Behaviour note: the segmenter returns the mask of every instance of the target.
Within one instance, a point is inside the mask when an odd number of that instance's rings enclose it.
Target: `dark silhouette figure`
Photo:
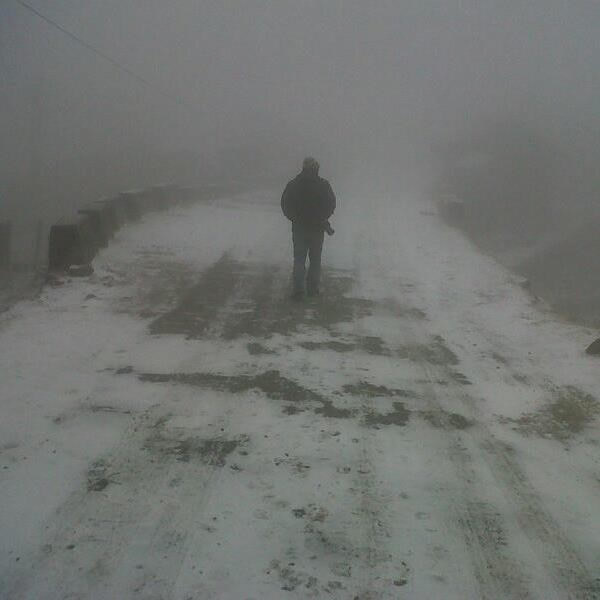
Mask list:
[[[332,236],[334,232],[328,221],[336,207],[336,199],[329,182],[318,175],[319,163],[311,156],[304,160],[301,173],[288,183],[282,195],[281,204],[283,213],[292,223],[292,229],[294,253],[293,282],[293,299],[301,300],[304,296],[306,278],[306,291],[309,296],[315,296],[319,294],[322,249],[325,231]],[[306,274],[306,260],[308,254],[310,263],[307,277]]]

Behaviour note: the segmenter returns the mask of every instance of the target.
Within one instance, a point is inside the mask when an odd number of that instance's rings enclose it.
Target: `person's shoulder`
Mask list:
[[[294,186],[296,182],[296,178],[293,178],[287,182],[285,186],[285,190],[288,190]]]
[[[319,182],[322,189],[328,191],[326,192],[333,191],[330,183],[327,179],[319,177]]]

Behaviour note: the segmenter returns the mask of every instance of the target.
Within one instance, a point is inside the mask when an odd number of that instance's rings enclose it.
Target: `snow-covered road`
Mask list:
[[[598,361],[582,353],[595,333],[560,321],[522,291],[512,275],[410,199],[343,199],[335,220],[336,236],[326,241],[323,297],[298,306],[287,301],[291,249],[289,232],[274,192],[248,194],[153,217],[120,232],[115,242],[96,259],[94,277],[46,289],[38,300],[21,303],[0,317],[0,598],[12,599],[235,599],[328,598],[351,599],[600,598],[600,417]]]

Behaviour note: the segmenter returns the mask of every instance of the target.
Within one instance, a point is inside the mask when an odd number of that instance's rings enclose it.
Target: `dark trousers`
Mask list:
[[[307,228],[294,224],[292,228],[294,252],[293,283],[294,289],[294,293],[304,293],[305,277],[306,279],[306,289],[309,294],[318,293],[321,268],[321,258],[324,235],[323,229]],[[306,273],[306,260],[308,254],[310,263],[307,276]]]

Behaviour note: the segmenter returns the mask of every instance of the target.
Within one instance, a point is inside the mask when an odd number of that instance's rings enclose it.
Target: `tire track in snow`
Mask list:
[[[458,522],[462,524],[467,545],[472,551],[472,558],[483,597],[492,599],[501,597],[512,598],[538,597],[543,599],[552,597],[591,600],[600,598],[600,582],[590,573],[565,533],[548,512],[542,500],[519,466],[511,448],[497,439],[485,424],[474,399],[451,377],[447,370],[423,362],[419,365],[427,381],[427,400],[432,410],[448,409],[448,402],[441,402],[436,383],[441,378],[446,382],[442,395],[458,400],[476,422],[476,426],[465,432],[449,436],[449,447],[458,475],[470,493],[457,508]],[[544,566],[546,580],[553,583],[544,592],[537,588],[535,592],[526,583],[529,578],[506,553],[511,541],[508,537],[495,544],[493,530],[499,526],[501,531],[506,529],[500,521],[497,526],[495,516],[501,515],[499,510],[477,499],[476,484],[469,466],[476,463],[474,455],[482,456],[496,482],[515,508],[517,524],[529,539],[531,547]],[[381,256],[370,254],[376,262],[374,269],[382,278],[386,277]],[[405,324],[404,333],[414,341],[418,338],[414,325]],[[443,281],[441,291],[449,292]],[[470,450],[463,441],[470,442]]]
[[[480,597],[492,600],[496,598],[530,598],[529,592],[523,585],[523,576],[517,564],[510,559],[502,545],[495,543],[490,534],[490,516],[498,513],[482,500],[477,492],[478,482],[472,467],[473,461],[463,442],[465,433],[443,429],[439,442],[445,447],[459,483],[457,489],[449,499],[454,513],[452,522],[447,525],[450,533],[454,539],[463,539],[466,550],[471,559],[474,576],[478,584]],[[422,360],[412,367],[420,374],[421,388],[426,410],[434,413],[445,412],[445,407],[438,399],[434,382],[442,380],[447,384],[451,379],[446,369],[434,368]],[[371,261],[368,267],[368,276],[377,278],[381,287],[381,281],[389,280],[388,289],[394,289],[395,282],[390,280],[380,254],[372,251],[368,255]],[[424,330],[419,336],[415,323],[402,320],[398,322],[403,343],[416,344],[422,341]],[[444,394],[450,396],[445,385]]]
[[[146,544],[145,570],[149,573],[142,584],[134,590],[143,597],[145,590],[154,597],[172,598],[177,586],[178,576],[189,553],[191,543],[199,544],[198,536],[211,531],[210,519],[205,518],[205,510],[221,478],[231,476],[221,468],[224,464],[215,464],[207,471],[203,468],[199,474],[184,468],[182,475],[173,478],[178,482],[178,501],[162,509],[156,525],[150,525],[151,535]],[[220,340],[227,337],[226,332],[232,328],[238,317],[237,306],[260,291],[256,284],[258,270],[255,265],[234,264],[228,259],[221,258],[216,265],[215,280],[223,280],[227,294],[217,300],[212,297],[208,308],[208,317],[202,316],[200,336],[204,339]],[[235,409],[230,409],[220,414],[214,428],[221,431],[219,438],[233,442],[244,441],[245,437],[237,440],[229,434],[230,424],[235,415]],[[125,582],[130,569],[121,568],[122,578]],[[192,337],[198,336],[197,321],[192,327]],[[209,296],[215,294],[215,290],[209,290]],[[196,288],[196,293],[201,294],[203,290]]]
[[[99,462],[104,472],[115,481],[100,489],[82,489],[75,491],[59,510],[48,529],[48,533],[39,554],[27,561],[35,570],[34,576],[22,567],[11,585],[10,598],[62,598],[69,595],[103,598],[146,596],[169,598],[186,552],[186,543],[191,523],[198,522],[216,479],[222,475],[221,465],[215,463],[210,452],[199,460],[181,460],[189,438],[170,438],[164,432],[174,408],[167,386],[166,401],[133,418],[119,445]],[[250,276],[240,277],[231,271],[232,281],[228,281],[220,303],[210,309],[210,322],[201,323],[205,335],[218,338],[231,315],[230,308],[245,293],[250,284]],[[220,438],[226,438],[229,415],[222,413],[214,429],[222,431]],[[219,269],[228,269],[229,261],[221,259],[211,268],[219,279]],[[204,432],[206,441],[211,441],[210,432]],[[177,319],[176,325],[179,329],[183,322]]]
[[[388,509],[389,499],[382,495],[378,481],[378,469],[376,456],[377,448],[376,432],[363,424],[360,438],[360,454],[355,477],[360,497],[360,519],[356,526],[363,540],[362,545],[364,550],[359,556],[357,567],[361,575],[357,576],[358,590],[355,600],[378,600],[408,597],[409,591],[405,588],[411,575],[410,567],[392,546],[390,536],[392,514]],[[361,356],[354,351],[344,358],[343,369],[349,376],[359,372]],[[351,327],[355,339],[367,338],[371,332],[365,328],[359,311],[355,311]],[[363,234],[359,234],[355,242],[353,259],[354,267],[352,275],[353,282],[359,280],[358,255],[366,241]],[[364,393],[360,398],[362,415],[376,414],[373,398]],[[381,360],[392,362],[392,357],[380,356]]]
[[[600,582],[588,569],[565,532],[547,510],[539,494],[528,479],[518,463],[512,447],[496,438],[491,430],[487,426],[474,398],[449,380],[449,386],[454,388],[453,394],[469,412],[469,416],[477,421],[477,427],[468,433],[486,461],[494,478],[500,487],[510,494],[512,502],[517,508],[515,512],[518,525],[530,540],[533,549],[543,563],[548,580],[553,581],[555,587],[563,590],[558,597],[586,600],[600,599]],[[539,381],[540,387],[553,387],[546,376]],[[429,367],[428,378],[432,383],[438,375]],[[443,280],[440,293],[450,293],[447,283]],[[494,334],[495,345],[501,345],[498,336]],[[486,332],[485,339],[489,339],[490,332]],[[501,346],[506,350],[504,341]],[[549,594],[557,592],[549,590]]]

